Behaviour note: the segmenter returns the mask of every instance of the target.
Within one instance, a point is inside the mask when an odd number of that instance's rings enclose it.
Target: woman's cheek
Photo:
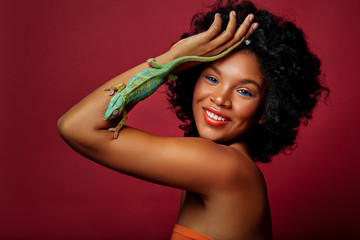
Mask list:
[[[211,90],[207,84],[203,83],[205,82],[200,80],[202,79],[199,79],[195,86],[194,93],[194,99],[201,99],[207,96],[211,93]]]
[[[258,105],[257,101],[253,101],[249,102],[240,102],[237,104],[236,105],[237,110],[234,111],[238,112],[241,116],[247,117],[249,117],[251,118],[256,115],[256,113],[258,109]],[[233,107],[235,107],[234,105],[233,103]]]

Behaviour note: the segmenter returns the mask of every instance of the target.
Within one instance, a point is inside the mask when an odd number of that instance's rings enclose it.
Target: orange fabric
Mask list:
[[[208,237],[205,235],[197,232],[191,229],[184,227],[180,225],[176,224],[173,230],[173,232],[170,240],[213,240],[213,239]]]

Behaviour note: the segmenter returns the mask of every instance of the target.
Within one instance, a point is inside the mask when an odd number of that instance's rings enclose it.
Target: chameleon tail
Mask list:
[[[173,82],[177,80],[177,76],[175,74],[171,73],[175,68],[182,64],[186,62],[209,62],[217,60],[223,57],[236,48],[240,45],[241,45],[245,38],[245,35],[242,39],[229,48],[217,55],[209,57],[193,56],[188,56],[180,57],[164,65],[164,64],[159,63],[153,58],[148,59],[147,61],[150,67],[158,69],[164,69],[168,73],[162,76],[166,76],[169,81]]]

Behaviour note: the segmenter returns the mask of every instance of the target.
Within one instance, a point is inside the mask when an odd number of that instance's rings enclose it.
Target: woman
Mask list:
[[[222,52],[244,37],[249,40],[235,51],[217,61],[192,67],[184,65],[175,84],[169,84],[171,102],[176,110],[179,118],[184,121],[185,138],[158,137],[130,127],[124,127],[120,132],[117,139],[113,139],[113,134],[107,130],[117,125],[119,118],[108,122],[102,119],[104,107],[109,101],[108,93],[104,92],[105,87],[129,82],[133,75],[147,68],[147,64],[143,63],[107,82],[70,109],[66,114],[59,119],[58,128],[61,135],[68,144],[81,154],[98,163],[122,173],[152,182],[185,190],[182,195],[178,219],[171,239],[271,239],[271,219],[265,180],[254,161],[266,162],[281,150],[292,146],[297,133],[296,129],[302,120],[311,118],[311,112],[321,91],[326,89],[319,83],[320,64],[318,59],[309,52],[301,31],[293,23],[285,22],[265,11],[256,9],[252,3],[246,2],[229,1],[224,7],[220,1],[209,13],[195,15],[192,31],[165,53],[155,58],[157,62],[164,64],[179,57],[191,55],[202,56],[212,56]],[[133,106],[127,106],[128,113]]]

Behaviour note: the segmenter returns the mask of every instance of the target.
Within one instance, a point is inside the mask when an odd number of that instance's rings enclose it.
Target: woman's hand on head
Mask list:
[[[251,13],[246,17],[243,23],[237,28],[236,14],[233,10],[230,14],[229,22],[225,30],[222,33],[221,30],[222,20],[220,14],[216,14],[213,22],[209,29],[206,31],[181,40],[172,46],[170,50],[167,53],[171,55],[174,60],[179,57],[188,56],[202,56],[207,57],[216,55],[222,52],[230,47],[239,41],[244,37],[249,38],[254,31],[258,25],[257,23],[251,23],[254,17]]]

